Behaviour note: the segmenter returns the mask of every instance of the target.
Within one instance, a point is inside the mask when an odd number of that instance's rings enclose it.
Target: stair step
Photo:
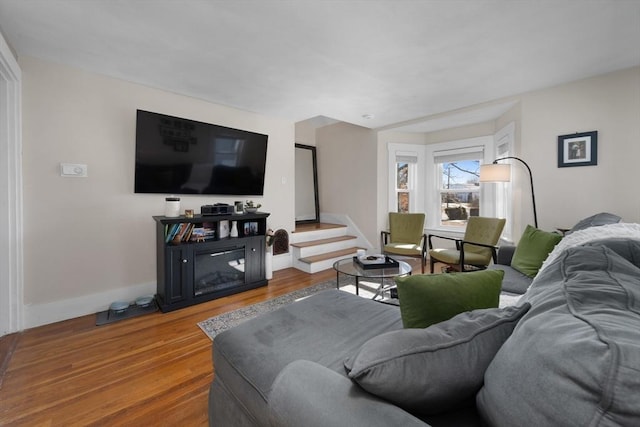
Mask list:
[[[308,224],[298,225],[295,232],[291,233],[290,240],[290,244],[321,239],[337,237],[343,236],[347,234],[348,227],[342,224],[334,224],[323,223],[319,224]]]
[[[347,227],[343,224],[321,223],[309,223],[307,224],[296,224],[294,233],[300,233],[321,230],[325,230],[335,228],[343,228]]]
[[[348,248],[336,251],[326,253],[318,255],[311,256],[299,259],[299,261],[308,264],[316,263],[328,260],[334,258],[345,257],[356,254],[359,248],[355,247],[350,247],[352,248]]]
[[[349,240],[357,239],[357,236],[346,235],[345,236],[341,236],[329,238],[314,240],[307,241],[295,243],[291,243],[291,246],[299,248],[304,248],[332,243]]]

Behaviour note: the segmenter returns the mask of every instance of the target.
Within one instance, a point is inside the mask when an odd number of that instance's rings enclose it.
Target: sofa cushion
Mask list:
[[[504,276],[502,282],[501,292],[506,293],[520,295],[525,293],[531,284],[533,279],[516,270],[508,265],[492,264],[486,268],[490,270],[500,270],[504,271]]]
[[[404,328],[423,328],[447,320],[460,313],[476,309],[498,307],[502,279],[505,272],[498,270],[493,271],[486,270],[471,272],[424,275],[415,275],[396,278],[400,308]]]
[[[367,340],[388,331],[402,328],[398,307],[379,303],[338,290],[327,290],[247,321],[216,336],[213,343],[215,381],[224,385],[229,395],[235,397],[258,424],[268,423],[267,408],[267,398],[274,380],[281,370],[294,360],[303,359],[315,362],[345,376],[343,364],[345,358],[352,354]]]
[[[412,412],[423,413],[439,413],[450,409],[471,399],[482,386],[484,372],[498,350],[511,333],[518,321],[530,307],[528,303],[521,306],[512,306],[501,309],[494,308],[471,311],[460,314],[448,320],[423,329],[407,329],[385,333],[366,342],[353,357],[344,362],[350,377],[366,390]]]
[[[313,362],[306,360],[297,360],[286,366],[275,380],[269,396],[269,414],[271,426],[286,427],[325,427],[329,426],[374,427],[404,426],[425,427],[424,422],[398,407],[366,392],[344,376]]]
[[[521,425],[524,418],[528,425],[637,425],[640,416],[640,265],[633,265],[640,260],[640,241],[624,246],[616,245],[617,253],[604,244],[570,248],[564,251],[537,276],[525,297],[533,305],[498,352],[486,371],[484,385],[477,397],[478,408],[487,424],[495,426]]]
[[[603,212],[591,216],[584,219],[580,221],[571,228],[567,233],[568,234],[572,233],[576,231],[583,230],[592,227],[618,223],[621,221],[621,217],[610,213]]]
[[[555,246],[563,237],[559,234],[547,232],[528,225],[525,230],[517,246],[510,266],[528,277],[534,277],[538,272],[544,261]]]

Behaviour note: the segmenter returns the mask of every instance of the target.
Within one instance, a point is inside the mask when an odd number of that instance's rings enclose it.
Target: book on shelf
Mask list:
[[[205,240],[206,232],[204,227],[194,227],[192,230],[190,237],[190,241],[195,242],[203,241]]]
[[[175,234],[173,240],[172,238],[172,243],[180,243],[187,229],[189,224],[187,223],[180,223],[179,226],[178,230]]]
[[[170,224],[167,230],[165,237],[165,243],[169,243],[172,242],[176,234],[179,232],[181,224],[179,223],[173,223],[175,224]]]
[[[216,224],[211,222],[207,222],[202,224],[203,228],[204,234],[203,233],[204,240],[211,240],[215,239],[216,235]]]
[[[196,224],[192,223],[176,223],[172,224],[165,228],[165,243],[170,243],[177,244],[183,242],[187,242],[191,240],[191,237]]]

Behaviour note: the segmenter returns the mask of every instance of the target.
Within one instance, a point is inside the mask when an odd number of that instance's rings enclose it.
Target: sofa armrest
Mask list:
[[[510,266],[516,247],[517,246],[511,245],[503,245],[498,248],[496,265],[498,264]]]
[[[328,427],[346,425],[353,427],[387,427],[392,425],[413,426],[425,426],[425,423],[398,407],[366,392],[346,377],[316,363],[304,360],[297,360],[286,366],[279,374],[274,382],[268,398],[270,424],[275,427]]]

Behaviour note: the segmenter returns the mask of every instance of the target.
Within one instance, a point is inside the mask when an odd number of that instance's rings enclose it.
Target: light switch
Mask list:
[[[60,163],[60,170],[61,176],[66,177],[88,177],[88,169],[86,164],[80,164]]]

